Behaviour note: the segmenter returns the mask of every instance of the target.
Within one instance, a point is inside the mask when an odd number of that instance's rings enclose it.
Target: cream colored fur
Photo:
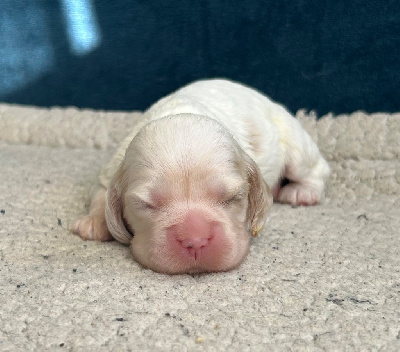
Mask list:
[[[123,142],[115,155],[100,175],[100,187],[93,199],[89,215],[75,223],[74,231],[85,239],[108,240],[111,236],[104,227],[105,221],[112,236],[123,243],[130,244],[135,258],[144,265],[154,270],[171,273],[227,270],[238,265],[248,253],[250,234],[256,235],[263,228],[268,210],[272,202],[271,188],[277,201],[297,205],[309,205],[318,203],[323,195],[325,181],[329,174],[329,168],[315,144],[297,121],[284,108],[251,88],[225,80],[207,80],[193,83],[162,99],[152,106]],[[204,213],[209,222],[217,221],[223,226],[225,246],[218,261],[208,261],[188,264],[175,257],[168,249],[166,230],[183,219],[188,208]],[[290,182],[280,189],[280,180],[286,177]],[[102,195],[107,191],[105,205]]]

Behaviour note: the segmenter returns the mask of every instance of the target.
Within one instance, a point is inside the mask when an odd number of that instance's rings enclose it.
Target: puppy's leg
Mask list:
[[[329,176],[330,170],[328,165],[320,153],[316,145],[308,134],[304,131],[296,119],[293,126],[294,128],[286,152],[286,164],[283,176],[289,181],[281,188],[278,190],[276,198],[280,203],[287,203],[295,205],[313,205],[318,203],[323,196],[326,178]]]
[[[79,235],[82,239],[87,240],[108,241],[113,240],[113,238],[109,231],[107,227],[105,216],[105,196],[106,190],[104,187],[100,187],[93,195],[89,211],[89,214],[76,221],[74,225],[71,230],[75,234]]]

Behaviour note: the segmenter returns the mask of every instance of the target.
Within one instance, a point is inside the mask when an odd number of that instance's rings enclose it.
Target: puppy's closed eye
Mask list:
[[[219,202],[222,206],[227,207],[234,205],[238,205],[242,203],[243,202],[245,198],[245,194],[244,190],[241,190],[236,193],[231,194],[227,196],[221,201]]]
[[[235,179],[229,179],[224,182],[220,180],[211,182],[208,185],[208,193],[211,198],[215,200],[217,204],[222,205],[227,207],[236,204],[241,204],[243,200],[247,197],[247,191],[246,182],[243,182],[243,180]]]
[[[135,195],[130,195],[128,198],[129,203],[134,207],[137,209],[141,210],[150,211],[154,211],[158,209],[158,205],[151,201],[134,194]]]
[[[154,205],[154,204],[141,200],[142,201],[138,201],[137,203],[140,207],[141,208],[149,211],[153,211],[157,210],[157,206]]]

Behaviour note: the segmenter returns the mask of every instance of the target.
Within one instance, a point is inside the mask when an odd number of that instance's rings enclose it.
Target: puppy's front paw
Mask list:
[[[320,201],[321,197],[321,191],[311,186],[302,184],[300,183],[290,182],[279,190],[279,192],[276,198],[279,202],[284,203],[295,205],[315,205]]]
[[[108,229],[106,223],[104,216],[87,215],[76,221],[70,232],[79,235],[82,239],[87,240],[107,241],[114,240]]]

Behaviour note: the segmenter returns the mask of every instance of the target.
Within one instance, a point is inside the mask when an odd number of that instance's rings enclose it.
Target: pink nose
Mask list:
[[[203,249],[208,245],[209,239],[207,238],[199,238],[196,237],[192,238],[187,238],[181,241],[180,242],[182,246],[186,249],[191,256],[197,258],[200,254]]]
[[[175,238],[191,257],[198,258],[207,247],[212,238],[213,238],[214,232],[212,224],[199,212],[195,211],[190,211],[186,216],[183,222],[174,226],[172,230]]]

